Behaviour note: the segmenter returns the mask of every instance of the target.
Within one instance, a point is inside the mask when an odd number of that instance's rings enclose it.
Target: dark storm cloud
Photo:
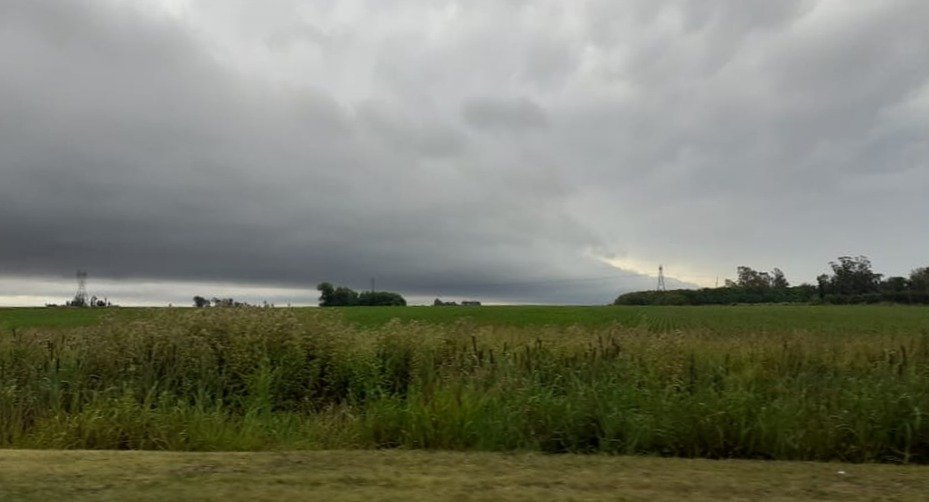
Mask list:
[[[322,279],[366,288],[369,279],[412,295],[491,298],[503,301],[605,303],[620,290],[652,287],[654,270],[663,262],[669,276],[706,285],[740,265],[783,268],[793,281],[810,280],[839,254],[868,254],[883,271],[903,274],[923,260],[928,240],[898,215],[928,215],[929,85],[929,7],[916,0],[855,5],[829,1],[605,2],[337,2],[41,2],[6,0],[0,11],[0,277],[67,277],[78,267],[110,279],[202,281],[309,288]]]
[[[50,23],[43,9],[26,2],[6,6],[13,19],[4,32],[10,62],[20,62],[16,72],[4,74],[4,116],[18,118],[4,126],[3,245],[0,255],[6,274],[61,274],[81,266],[103,277],[221,279],[263,283],[311,285],[323,279],[366,284],[370,275],[409,291],[466,292],[463,276],[472,282],[565,273],[540,256],[519,256],[540,243],[558,249],[562,235],[581,235],[580,225],[560,214],[540,214],[526,204],[534,195],[508,201],[500,189],[485,189],[479,175],[420,163],[424,159],[460,154],[466,143],[452,125],[437,126],[379,110],[370,103],[346,108],[319,92],[300,90],[277,93],[257,85],[247,85],[201,51],[189,35],[167,23],[153,22],[129,7],[113,12],[87,4],[57,9]],[[497,288],[503,299],[512,292]]]

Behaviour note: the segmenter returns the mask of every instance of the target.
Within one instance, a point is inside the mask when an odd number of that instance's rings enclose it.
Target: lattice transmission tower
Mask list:
[[[657,284],[657,291],[666,291],[665,277],[663,271],[663,265],[659,265],[658,277]]]
[[[88,301],[86,287],[87,272],[79,269],[76,274],[78,285],[78,289],[76,294],[72,303],[76,306],[88,306]]]

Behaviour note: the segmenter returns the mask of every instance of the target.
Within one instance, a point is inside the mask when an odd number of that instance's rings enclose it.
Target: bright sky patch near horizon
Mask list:
[[[187,304],[194,294],[311,304],[321,280],[365,290],[373,276],[378,287],[425,301],[434,297],[520,303],[608,303],[621,291],[654,288],[658,264],[664,264],[670,286],[711,286],[735,275],[736,265],[784,270],[791,283],[812,282],[839,255],[867,255],[878,272],[899,276],[927,263],[929,196],[929,3],[918,1],[759,0],[749,1],[434,1],[156,0],[0,1],[0,305],[64,302],[73,293],[75,269],[89,270],[89,292],[125,304]]]

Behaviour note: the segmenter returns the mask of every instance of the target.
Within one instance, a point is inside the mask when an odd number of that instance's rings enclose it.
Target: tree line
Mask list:
[[[341,286],[336,287],[328,282],[323,282],[316,287],[321,294],[318,305],[322,307],[349,306],[406,306],[406,301],[400,294],[386,291],[364,291],[359,293],[347,287]]]
[[[319,306],[324,307],[347,306],[406,306],[406,300],[398,293],[383,291],[366,291],[359,293],[349,288],[341,286],[336,287],[327,281],[317,285],[317,290],[321,292],[319,300]],[[193,297],[193,306],[197,308],[229,308],[252,307],[259,306],[236,300],[232,298],[222,298],[214,297],[210,299],[198,295]],[[270,309],[274,305],[264,301],[260,306]]]
[[[864,256],[843,256],[829,263],[832,272],[818,276],[815,286],[806,283],[791,287],[782,271],[776,267],[770,272],[758,271],[746,266],[737,266],[737,280],[725,280],[725,286],[716,288],[684,289],[665,291],[641,291],[622,294],[614,300],[614,305],[695,305],[749,303],[800,303],[857,304],[885,302],[907,304],[929,304],[929,267],[922,267],[912,270],[908,277],[895,276],[884,278],[883,274],[873,272],[870,259]]]

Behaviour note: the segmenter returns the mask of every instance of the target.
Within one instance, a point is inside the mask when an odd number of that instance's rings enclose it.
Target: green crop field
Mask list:
[[[49,308],[41,308],[30,307],[26,308],[0,308],[0,330],[9,331],[40,327],[62,329],[96,325],[107,319],[117,319],[128,320],[146,315],[153,312],[153,309],[135,308],[65,308],[61,307]]]
[[[46,327],[69,328],[97,324],[108,311],[104,309],[77,309],[55,308],[0,308],[0,329],[8,331],[18,329],[37,327]]]
[[[2,310],[0,318],[0,447],[46,448],[192,450],[375,449],[383,448],[636,454],[689,457],[929,463],[929,309],[913,307],[853,307],[747,306],[743,307],[537,307],[282,309],[131,309],[88,311],[64,309]]]
[[[643,328],[654,332],[701,329],[721,333],[763,332],[860,333],[919,333],[929,328],[929,307],[905,306],[839,306],[761,305],[757,306],[642,307],[628,306],[597,306],[583,307],[565,306],[401,307],[358,307],[325,309],[307,308],[286,309],[297,317],[327,315],[344,321],[352,327],[368,329],[379,328],[392,321],[406,324],[414,322],[440,325],[465,324],[476,327],[487,326],[527,328],[536,327],[581,327],[597,329],[613,326],[629,328]],[[65,308],[0,308],[0,330],[31,328],[68,328],[97,325],[106,319],[131,320],[153,316],[167,309],[149,308],[75,309]]]
[[[613,325],[629,328],[645,328],[651,331],[707,330],[719,333],[756,333],[760,332],[787,333],[798,331],[817,333],[883,333],[898,332],[919,333],[929,329],[929,307],[892,306],[817,306],[795,305],[761,305],[757,306],[691,306],[669,307],[600,306],[584,307],[536,306],[442,307],[393,307],[337,308],[331,309],[349,323],[361,327],[379,327],[393,320],[447,325],[462,322],[480,326],[521,327],[560,327],[579,326],[599,329]]]

